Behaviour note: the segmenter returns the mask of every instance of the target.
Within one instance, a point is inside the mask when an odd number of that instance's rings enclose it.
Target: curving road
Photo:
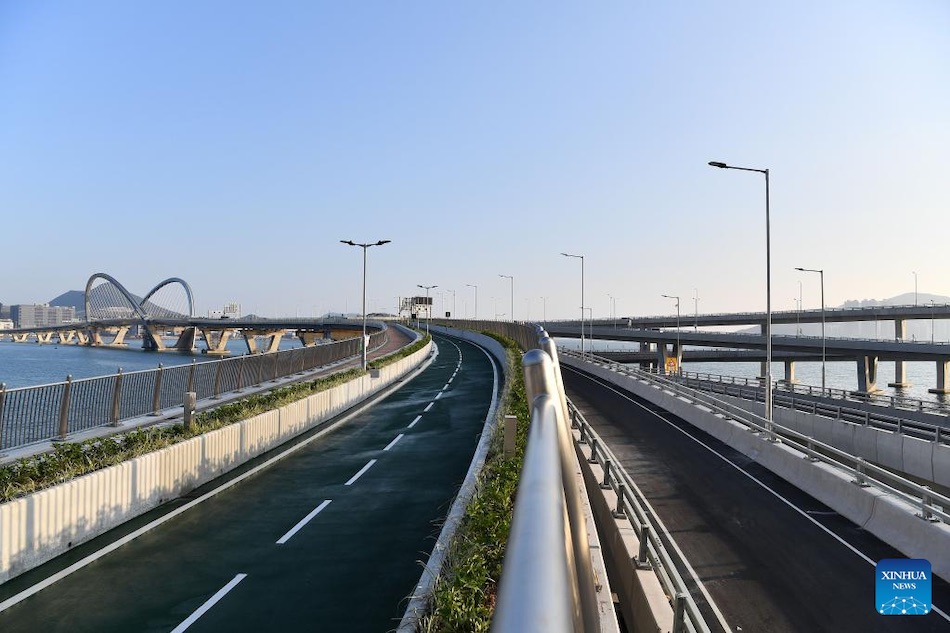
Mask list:
[[[904,617],[880,616],[875,610],[875,562],[884,558],[904,558],[901,554],[743,455],[658,407],[562,364],[565,387],[569,396],[604,440],[656,510],[734,631],[779,633],[790,632],[950,631],[950,619],[936,612],[923,616]],[[945,613],[950,605],[950,585],[935,579],[933,603]]]
[[[439,524],[466,472],[492,398],[497,373],[486,353],[469,343],[438,338],[438,358],[418,377],[333,431],[315,433],[294,452],[215,495],[204,497],[223,483],[216,482],[166,506],[132,525],[78,548],[65,557],[0,587],[0,602],[35,585],[70,562],[89,555],[130,530],[195,499],[207,500],[0,613],[0,631],[261,631],[265,630],[384,631],[395,628],[437,534]],[[268,454],[241,470],[246,473],[274,454]]]

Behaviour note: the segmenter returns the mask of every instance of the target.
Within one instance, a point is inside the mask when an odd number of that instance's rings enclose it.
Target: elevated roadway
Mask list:
[[[875,603],[875,562],[884,558],[903,558],[898,552],[744,456],[665,411],[630,394],[562,365],[566,391],[653,505],[734,631],[798,632],[803,631],[950,631],[950,621],[945,614],[950,603],[950,587],[940,579],[934,581],[933,604],[944,612],[917,617],[885,617],[877,614]]]
[[[395,628],[421,571],[419,561],[432,547],[438,523],[464,477],[500,376],[485,352],[467,343],[438,338],[439,353],[432,365],[398,391],[360,412],[333,432],[320,431],[297,442],[297,450],[249,477],[246,473],[274,455],[267,454],[228,478],[247,477],[224,490],[220,481],[173,502],[135,523],[75,549],[72,554],[0,586],[0,602],[49,578],[66,565],[94,553],[131,530],[198,498],[207,500],[0,613],[0,631],[259,631],[270,630],[383,631]]]

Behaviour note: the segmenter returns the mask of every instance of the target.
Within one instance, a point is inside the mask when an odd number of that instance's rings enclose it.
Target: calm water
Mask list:
[[[948,397],[930,393],[926,390],[936,386],[936,365],[932,362],[905,362],[906,379],[912,386],[901,390],[887,387],[887,383],[894,381],[894,362],[880,361],[878,368],[878,387],[882,389],[882,395],[892,394],[932,401],[946,402]],[[683,371],[749,378],[757,378],[761,372],[759,362],[725,362],[691,363],[683,363]],[[853,361],[827,361],[826,366],[826,383],[829,388],[852,390],[857,389],[857,363]],[[821,386],[821,362],[795,362],[795,376],[799,385]],[[623,342],[594,340],[594,351],[639,351],[639,344]],[[784,362],[772,363],[773,380],[784,379]],[[579,350],[579,341],[575,339],[557,339],[557,345]]]
[[[146,352],[140,349],[141,341],[131,340],[127,349],[92,348],[83,346],[27,343],[16,343],[6,340],[0,342],[0,383],[4,383],[8,389],[60,382],[70,375],[75,379],[114,374],[120,368],[126,373],[140,370],[155,369],[160,362],[165,366],[189,364],[194,360],[201,362],[217,358],[200,354],[191,355],[174,352]],[[246,353],[247,349],[243,339],[229,341],[227,347],[234,356]],[[298,339],[282,338],[280,349],[288,349],[302,346]]]

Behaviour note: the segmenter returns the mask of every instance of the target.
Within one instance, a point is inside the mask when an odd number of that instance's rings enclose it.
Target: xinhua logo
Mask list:
[[[930,612],[932,595],[931,568],[930,562],[924,559],[883,559],[876,565],[876,610],[881,615],[925,615]]]

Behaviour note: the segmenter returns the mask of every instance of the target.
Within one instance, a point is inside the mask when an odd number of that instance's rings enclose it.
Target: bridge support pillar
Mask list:
[[[267,349],[261,353],[269,353],[278,351],[281,338],[285,330],[242,330],[249,353],[254,354],[259,353],[256,337],[260,336],[268,338]]]
[[[877,384],[878,356],[865,356],[857,359],[858,379],[858,388],[854,393],[860,395],[868,395],[881,391]]]
[[[905,388],[910,386],[910,384],[907,380],[906,373],[905,361],[901,360],[894,360],[895,374],[894,382],[888,383],[888,387],[901,388]]]
[[[202,328],[201,331],[207,347],[203,352],[210,355],[225,356],[231,354],[227,348],[227,343],[234,329],[227,329],[217,330],[209,328]]]
[[[313,346],[327,337],[324,332],[315,331],[297,330],[297,337],[305,347]]]
[[[53,331],[49,331],[45,332],[35,332],[36,342],[39,344],[47,344],[52,343]]]
[[[950,359],[941,359],[936,361],[937,387],[928,390],[929,393],[940,394],[950,394]]]
[[[793,384],[797,382],[795,375],[795,360],[784,360],[785,374],[784,378],[781,382],[789,384]]]
[[[895,318],[895,340],[899,342],[906,338],[906,323],[904,319],[900,318]]]
[[[667,373],[678,373],[681,369],[682,357],[682,347],[675,342],[669,344],[665,343],[657,343],[657,357],[660,370]],[[667,364],[671,359],[675,359],[675,372],[670,372],[667,369]],[[672,347],[672,355],[670,352],[670,347]]]
[[[29,335],[28,333],[23,333],[21,334],[11,334],[12,341],[19,343],[26,343]]]
[[[650,371],[654,370],[655,366],[654,362],[640,362],[640,368],[645,370]],[[640,352],[646,352],[648,353],[652,351],[652,345],[648,342],[640,342]]]

